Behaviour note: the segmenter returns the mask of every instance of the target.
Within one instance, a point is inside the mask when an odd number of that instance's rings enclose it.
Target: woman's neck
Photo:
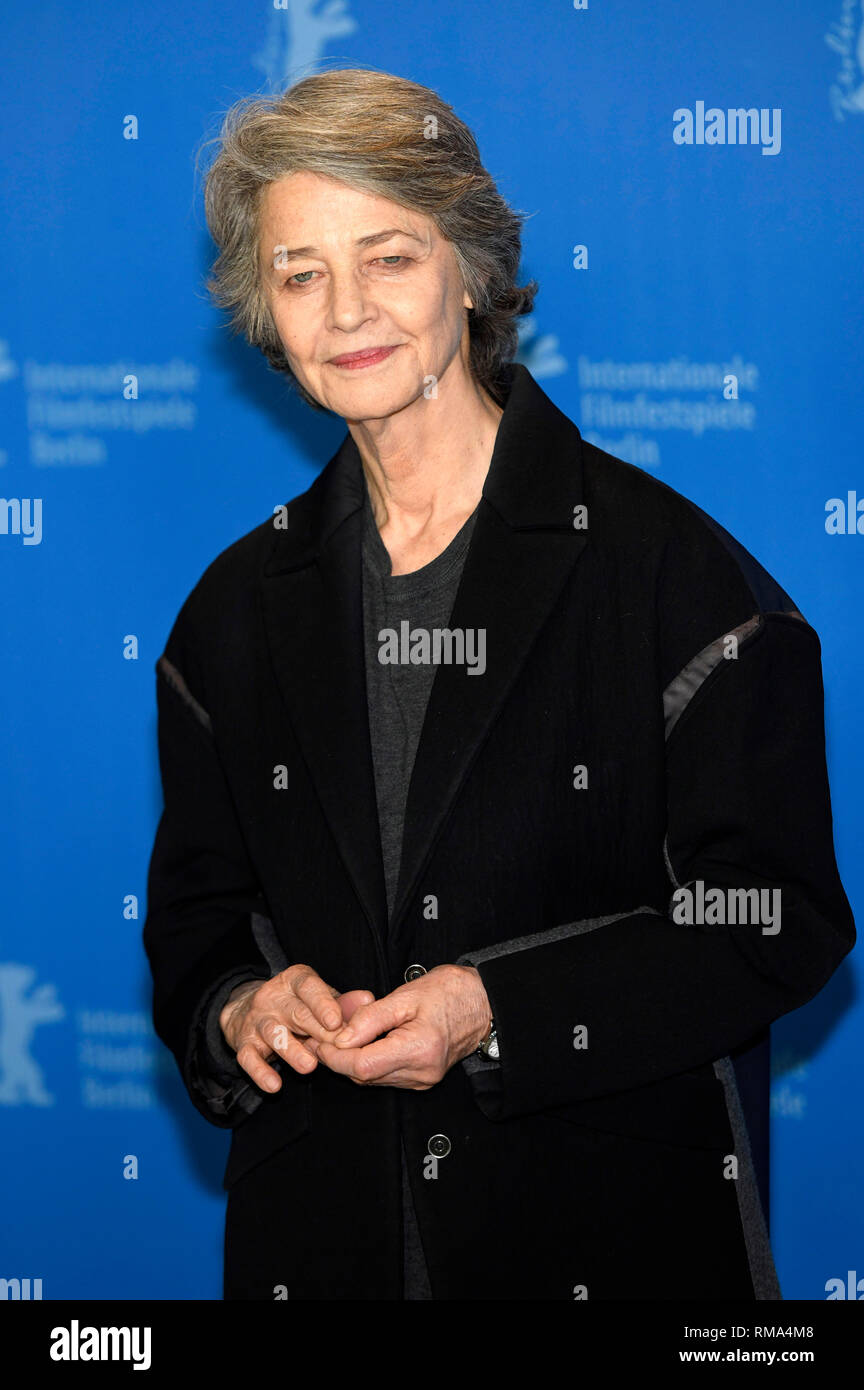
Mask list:
[[[381,421],[347,422],[361,455],[375,520],[391,559],[393,574],[406,573],[421,567],[443,551],[478,505],[494,447],[498,427],[503,411],[472,378],[451,382],[433,398],[420,397],[403,410]]]

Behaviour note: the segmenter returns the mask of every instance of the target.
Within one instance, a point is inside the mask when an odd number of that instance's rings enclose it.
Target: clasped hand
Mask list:
[[[275,1053],[300,1074],[309,1074],[320,1063],[361,1085],[385,1085],[425,1091],[437,1083],[456,1062],[473,1052],[489,1031],[492,1010],[478,971],[472,966],[442,964],[377,1000],[369,990],[336,991],[308,965],[295,964],[265,982],[248,982],[236,988],[219,1015],[222,1032],[244,1070],[259,1087],[272,1093],[281,1088],[281,1077],[266,1060]]]

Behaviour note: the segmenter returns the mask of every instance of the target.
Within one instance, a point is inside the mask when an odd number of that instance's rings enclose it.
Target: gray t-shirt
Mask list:
[[[404,813],[411,773],[436,669],[435,664],[384,664],[378,659],[381,629],[400,631],[400,624],[407,620],[411,630],[443,628],[448,624],[476,516],[475,510],[444,551],[416,572],[392,576],[390,557],[377,528],[367,490],[364,512],[363,555],[363,593],[366,646],[366,673],[369,719],[387,892],[388,918],[392,914],[400,864]]]
[[[363,557],[363,597],[368,711],[388,905],[388,921],[392,914],[400,867],[404,813],[412,769],[436,668],[435,664],[384,664],[379,659],[382,629],[400,630],[400,624],[407,620],[411,630],[447,627],[476,517],[476,509],[444,551],[420,569],[407,574],[392,576],[390,556],[377,529],[367,487],[364,506]],[[404,1147],[402,1152],[404,1300],[431,1300],[432,1294],[409,1185]]]

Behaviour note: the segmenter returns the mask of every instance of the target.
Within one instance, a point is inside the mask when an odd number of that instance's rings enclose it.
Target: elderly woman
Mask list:
[[[468,129],[433,91],[386,73],[346,69],[311,76],[277,97],[244,100],[228,114],[205,189],[209,225],[219,249],[211,289],[239,327],[312,408],[342,417],[348,433],[313,485],[216,557],[183,605],[156,667],[164,809],[152,853],[145,940],[155,982],[154,1020],[200,1113],[233,1133],[226,1182],[226,1299],[480,1299],[781,1298],[766,1230],[768,1025],[816,994],[851,947],[855,928],[836,867],[825,761],[819,639],[783,590],[731,536],[680,494],[586,442],[514,357],[516,317],[530,311],[535,287],[517,285],[521,219],[499,196]]]

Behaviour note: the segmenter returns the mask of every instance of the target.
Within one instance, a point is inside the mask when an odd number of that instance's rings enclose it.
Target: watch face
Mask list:
[[[497,1036],[494,1036],[490,1042],[487,1055],[494,1060],[499,1060],[499,1048]]]

